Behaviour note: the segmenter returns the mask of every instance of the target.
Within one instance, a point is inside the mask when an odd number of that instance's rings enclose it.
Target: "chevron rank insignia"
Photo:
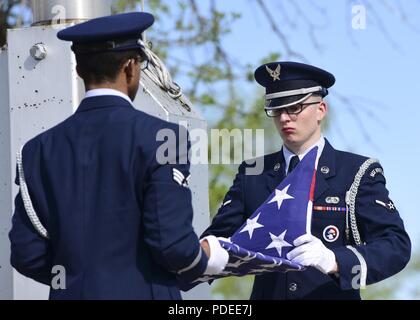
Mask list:
[[[181,186],[188,188],[189,186],[189,180],[191,176],[191,174],[188,175],[188,177],[185,177],[183,173],[177,169],[175,168],[173,168],[173,177],[174,181],[178,183]]]
[[[279,63],[277,67],[275,70],[271,70],[267,65],[266,68],[266,69],[269,74],[273,79],[274,83],[277,80],[281,81],[280,80],[281,65]]]
[[[384,176],[384,172],[382,168],[380,167],[373,169],[370,173],[369,175],[373,180],[377,174],[379,174],[383,176]]]

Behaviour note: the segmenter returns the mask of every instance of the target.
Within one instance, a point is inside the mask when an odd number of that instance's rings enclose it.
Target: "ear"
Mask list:
[[[126,75],[127,81],[129,81],[134,77],[136,69],[135,70],[136,66],[135,59],[129,59],[128,61],[124,63],[123,67],[123,71]]]
[[[79,65],[76,65],[76,71],[79,77],[82,78]]]
[[[318,121],[319,121],[323,120],[325,116],[326,116],[328,111],[328,107],[327,103],[323,100],[319,104],[317,109],[317,113]]]
[[[83,80],[85,87],[86,88],[88,88],[89,85],[87,81],[84,77],[79,66],[80,65],[76,65],[76,71],[79,77]]]

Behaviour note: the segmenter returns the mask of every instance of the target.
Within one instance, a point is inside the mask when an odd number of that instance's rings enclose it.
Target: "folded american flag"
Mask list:
[[[287,259],[286,254],[294,248],[293,243],[296,238],[310,232],[313,195],[316,172],[315,168],[317,152],[317,146],[308,153],[291,173],[283,180],[266,200],[229,239],[219,238],[220,245],[229,252],[229,261],[223,272],[217,275],[205,275],[197,279],[192,283],[192,287],[199,283],[227,276],[240,276],[270,272],[302,271],[304,267]]]

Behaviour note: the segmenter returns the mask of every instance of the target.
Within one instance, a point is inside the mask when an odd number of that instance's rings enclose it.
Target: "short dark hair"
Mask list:
[[[105,52],[90,54],[76,54],[76,58],[79,74],[86,83],[93,84],[108,81],[112,82],[116,80],[119,71],[123,64],[130,59],[138,57],[140,53],[136,50],[129,50],[131,51],[113,52]]]

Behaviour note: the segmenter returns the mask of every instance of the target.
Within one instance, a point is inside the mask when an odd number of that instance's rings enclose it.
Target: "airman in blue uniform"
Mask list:
[[[380,281],[395,274],[403,269],[410,259],[411,244],[398,211],[389,197],[383,170],[378,161],[356,154],[335,150],[321,132],[321,125],[328,108],[324,98],[335,81],[335,77],[327,71],[309,65],[293,62],[274,62],[260,66],[255,73],[256,81],[267,89],[265,110],[268,116],[272,117],[283,141],[283,148],[278,152],[264,156],[264,172],[259,175],[245,175],[246,162],[240,166],[235,179],[210,227],[203,234],[229,238],[267,198],[284,178],[313,147],[318,147],[316,180],[314,194],[310,235],[295,240],[295,247],[288,255],[289,259],[308,267],[304,272],[272,273],[256,276],[252,292],[251,299],[360,299],[360,288]]]
[[[191,193],[188,186],[189,174],[188,148],[181,148],[186,142],[180,140],[187,135],[180,126],[159,119],[134,109],[132,104],[139,86],[140,71],[147,66],[147,55],[142,39],[142,32],[153,24],[154,17],[147,13],[128,13],[95,19],[66,29],[57,34],[60,39],[73,42],[72,49],[76,55],[78,73],[84,80],[87,92],[76,113],[58,125],[29,141],[17,156],[18,170],[16,182],[21,188],[15,200],[15,211],[9,236],[11,243],[11,263],[20,273],[37,281],[51,286],[50,299],[181,299],[177,285],[177,277],[188,282],[206,273],[213,274],[222,270],[227,262],[227,254],[212,237],[201,245],[192,227]],[[159,160],[157,134],[161,129],[172,130],[178,139],[171,146],[175,152],[168,152],[174,156],[164,162]],[[53,269],[56,265],[65,271],[65,285],[52,286]]]

